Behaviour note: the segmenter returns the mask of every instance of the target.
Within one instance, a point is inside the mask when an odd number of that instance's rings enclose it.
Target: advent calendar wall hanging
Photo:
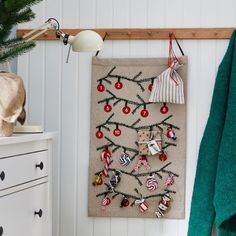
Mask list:
[[[184,212],[185,181],[186,141],[186,106],[182,99],[181,102],[170,103],[161,100],[149,101],[155,80],[158,80],[155,85],[157,89],[160,75],[170,68],[169,95],[175,93],[179,86],[184,86],[181,92],[186,100],[186,90],[187,80],[186,76],[187,66],[187,57],[178,58],[178,66],[168,66],[168,58],[154,59],[150,58],[140,59],[102,59],[94,57],[92,62],[91,117],[91,128],[89,174],[89,203],[88,208],[89,216],[102,216],[165,218],[184,218]],[[177,72],[177,77],[172,76]]]

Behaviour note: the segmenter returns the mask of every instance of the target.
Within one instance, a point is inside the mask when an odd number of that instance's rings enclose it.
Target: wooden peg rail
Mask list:
[[[234,29],[235,28],[129,28],[111,28],[113,29],[106,28],[101,29],[90,29],[99,33],[102,37],[107,33],[106,40],[158,40],[169,39],[169,33],[172,32],[175,34],[176,38],[181,39],[197,40],[200,39],[229,39]],[[50,30],[38,37],[37,40],[56,40],[55,31]],[[75,35],[81,31],[86,29],[61,29],[62,31],[71,35]],[[22,36],[32,29],[18,29],[17,32],[17,36]]]

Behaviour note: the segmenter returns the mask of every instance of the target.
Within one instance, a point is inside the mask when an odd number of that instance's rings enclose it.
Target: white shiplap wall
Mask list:
[[[89,145],[90,91],[91,57],[93,53],[71,55],[69,64],[64,63],[68,49],[59,42],[38,42],[36,48],[28,54],[18,58],[18,74],[23,76],[28,93],[27,107],[29,124],[42,124],[47,131],[58,131],[58,145],[55,151],[53,197],[54,219],[54,236],[186,236],[188,219],[199,144],[208,114],[215,77],[218,65],[227,47],[228,40],[209,40],[189,41],[180,41],[189,58],[187,120],[188,124],[187,141],[186,209],[186,220],[132,219],[120,218],[87,218],[87,200]],[[236,26],[236,16],[235,12],[236,2],[232,0],[217,1],[213,0],[202,0],[196,1],[180,0],[51,0],[46,0],[34,7],[36,18],[33,22],[19,26],[22,28],[35,27],[42,24],[48,17],[55,17],[61,22],[61,26],[65,28],[82,27],[80,28],[111,27],[231,27]],[[100,53],[100,57],[154,57],[167,56],[168,45],[166,41],[106,41],[104,50]]]

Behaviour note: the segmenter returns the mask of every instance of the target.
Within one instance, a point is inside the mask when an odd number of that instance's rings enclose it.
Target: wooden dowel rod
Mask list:
[[[229,39],[234,29],[235,28],[144,28],[113,28],[111,29],[107,28],[101,29],[90,29],[97,32],[103,37],[107,33],[106,40],[160,40],[169,38],[169,32],[173,32],[178,39],[187,39],[191,40],[204,39]],[[36,38],[38,40],[56,40],[55,31],[50,30]],[[61,29],[62,31],[71,35],[75,35],[81,31],[86,29]],[[17,29],[17,36],[22,36],[32,30],[30,29]]]

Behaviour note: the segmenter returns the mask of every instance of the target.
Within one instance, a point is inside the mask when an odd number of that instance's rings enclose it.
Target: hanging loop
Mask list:
[[[105,40],[108,35],[108,33],[106,31],[105,34],[103,38],[103,41],[105,41]],[[100,51],[101,50],[98,50],[95,55],[97,57]]]

